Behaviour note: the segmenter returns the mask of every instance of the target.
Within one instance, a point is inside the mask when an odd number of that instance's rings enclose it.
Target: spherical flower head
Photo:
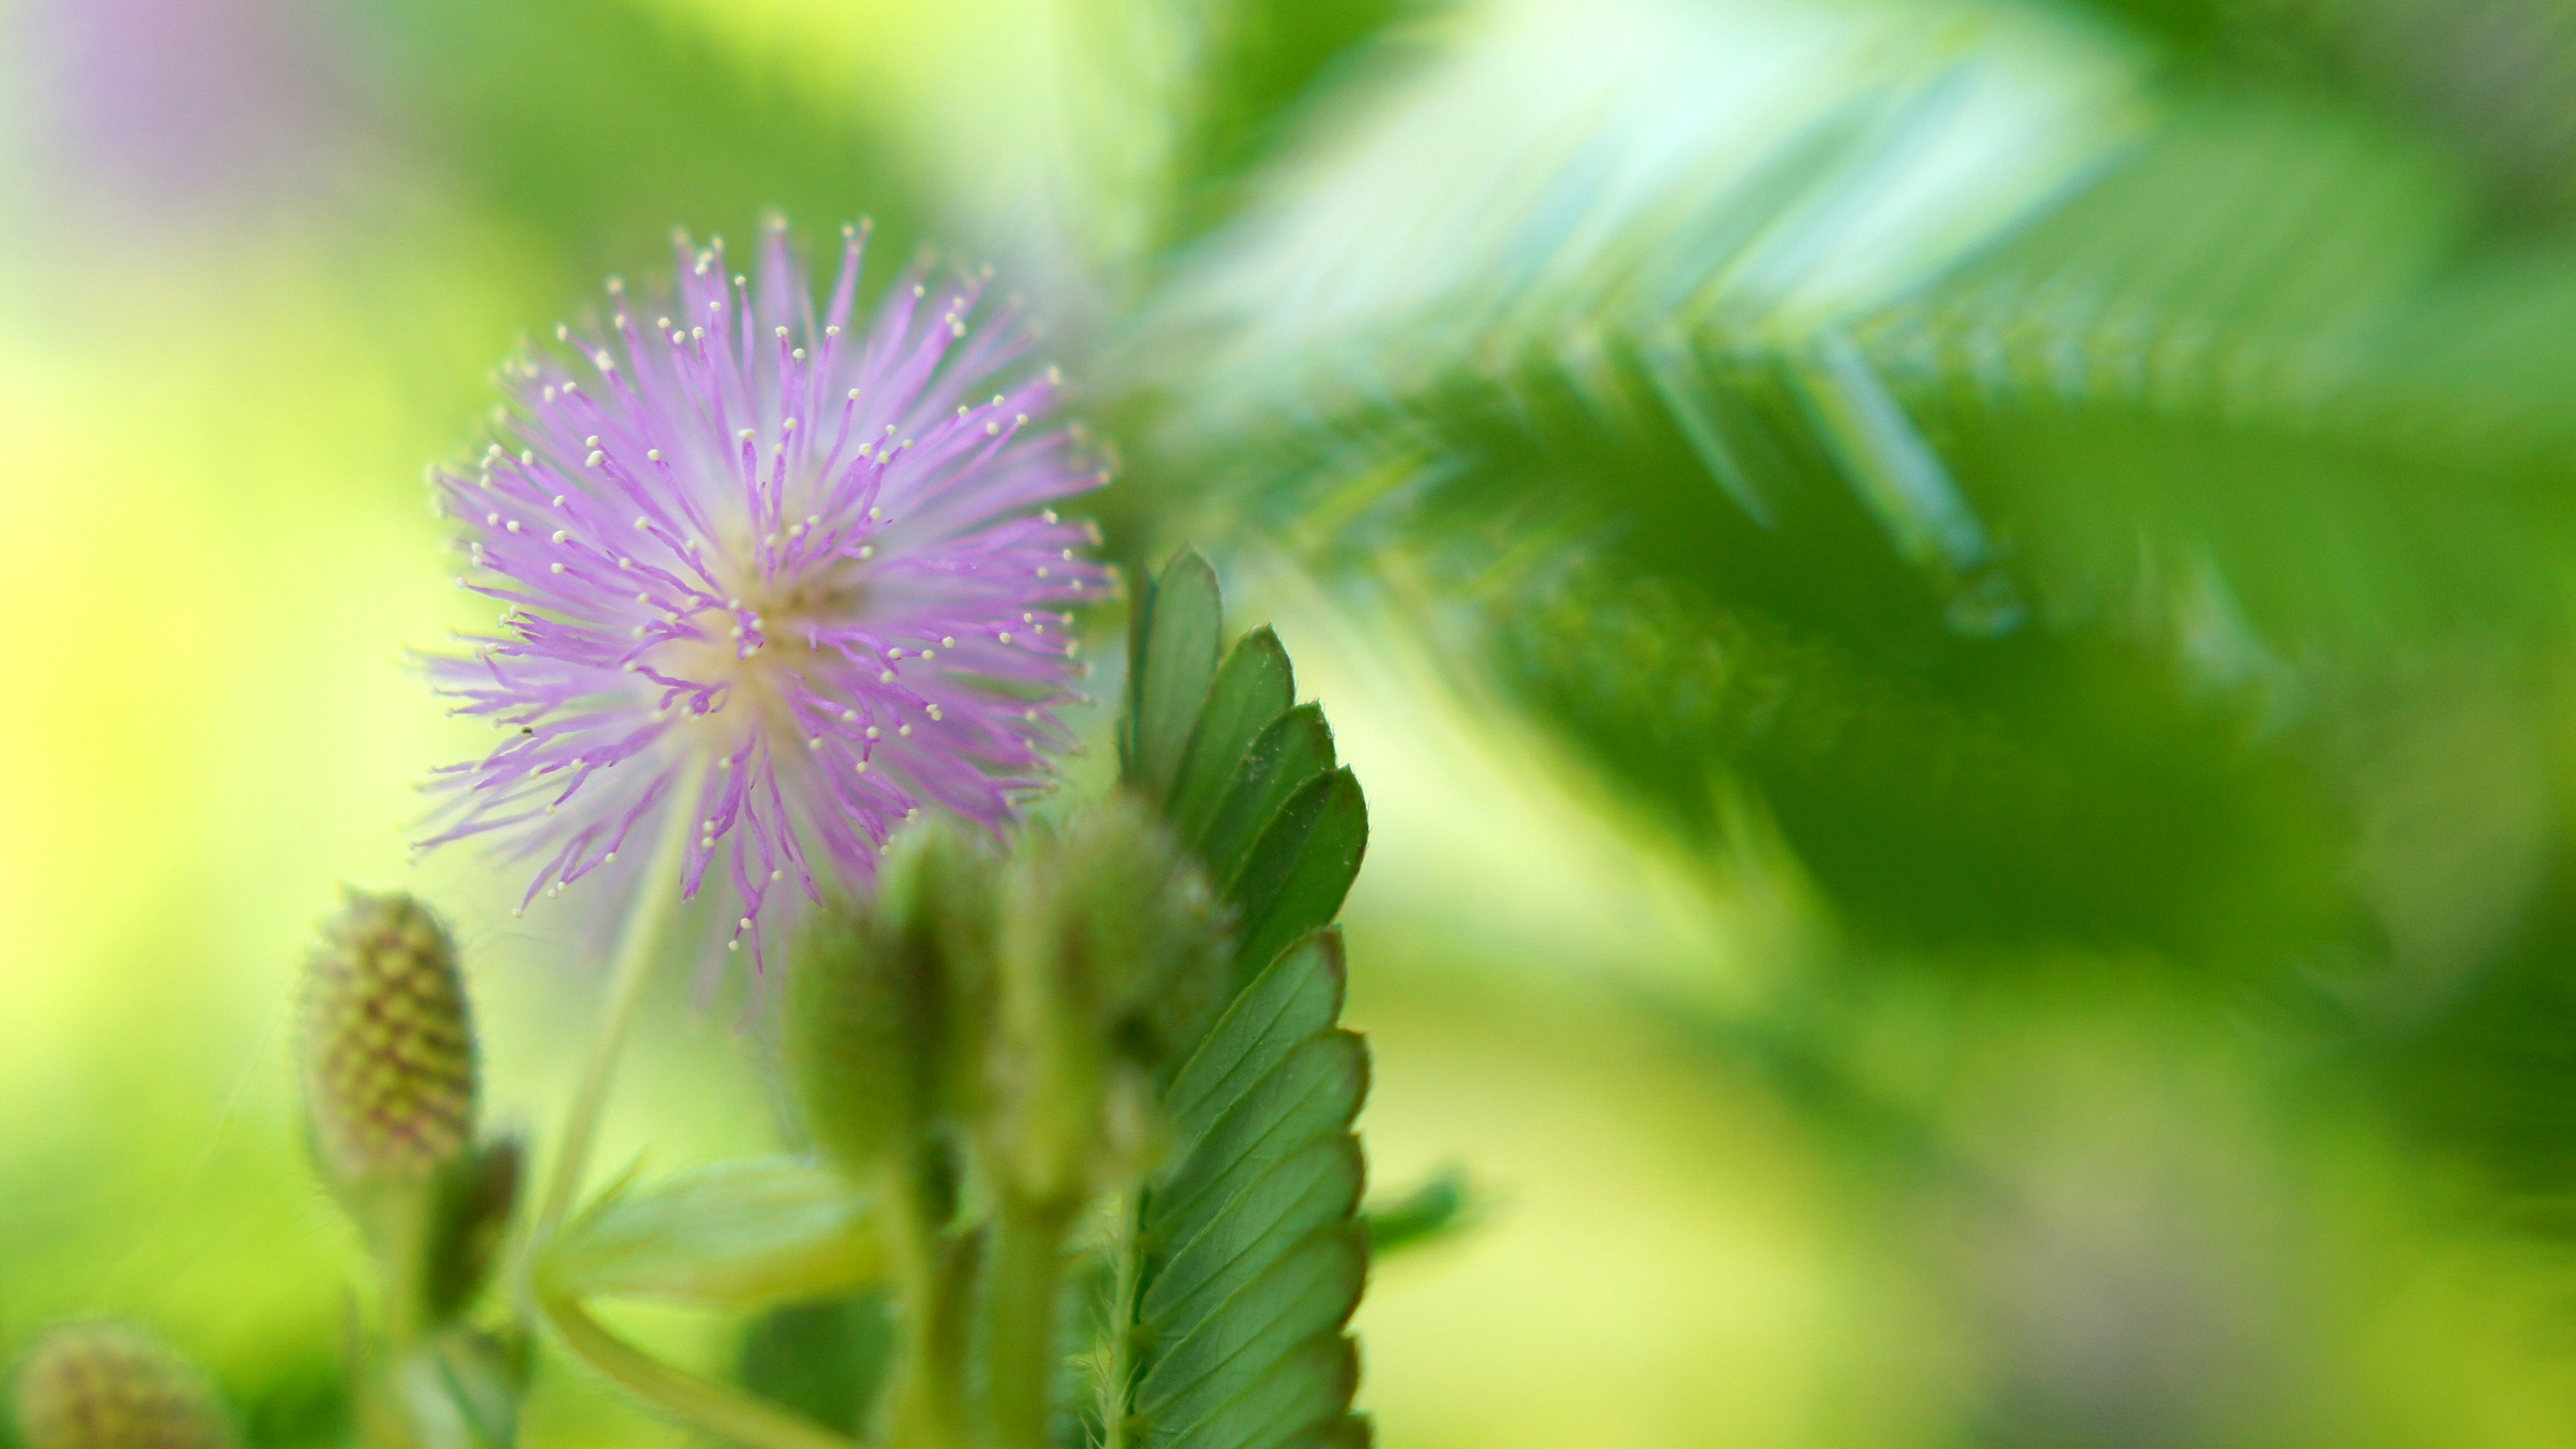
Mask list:
[[[236,1442],[230,1420],[199,1370],[158,1339],[120,1324],[71,1324],[48,1332],[22,1361],[15,1382],[14,1405],[21,1438],[32,1449],[224,1449]]]
[[[451,934],[430,911],[408,895],[375,896],[352,890],[344,910],[329,923],[307,969],[301,1018],[300,1055],[309,1121],[326,1167],[346,1181],[424,1178],[465,1151],[473,1131],[477,1092],[476,1059],[467,998]]]
[[[491,833],[507,856],[539,862],[527,896],[557,891],[681,831],[680,892],[694,897],[712,872],[734,897],[724,915],[737,949],[832,890],[865,890],[893,830],[923,806],[997,829],[1047,776],[1042,746],[1058,745],[1079,665],[1065,607],[1101,595],[1107,574],[1082,554],[1091,536],[1048,506],[1106,480],[1080,460],[1066,431],[1039,426],[1061,388],[1056,373],[1016,367],[1030,334],[1005,315],[979,326],[985,279],[905,275],[864,328],[852,326],[865,229],[849,230],[833,290],[818,312],[780,223],[767,227],[755,278],[729,274],[721,241],[699,251],[682,235],[673,293],[647,302],[610,283],[612,315],[596,337],[558,329],[565,350],[512,363],[501,436],[471,471],[435,474],[441,510],[461,523],[472,567],[461,583],[503,603],[501,631],[431,665],[441,691],[506,732],[488,756],[442,773],[446,826],[428,844]]]

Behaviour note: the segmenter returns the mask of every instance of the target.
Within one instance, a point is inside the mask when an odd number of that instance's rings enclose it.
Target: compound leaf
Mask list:
[[[1357,1360],[1344,1328],[1364,1285],[1369,1250],[1357,1213],[1364,1173],[1352,1125],[1368,1085],[1367,1055],[1358,1037],[1335,1026],[1347,973],[1337,932],[1308,935],[1244,988],[1165,1093],[1176,1149],[1168,1175],[1142,1191],[1122,1294],[1115,1304],[1118,1370],[1109,1386],[1113,1442],[1233,1449],[1290,1442],[1348,1421]]]
[[[572,1299],[606,1296],[647,1298],[712,1306],[740,1306],[861,1286],[881,1274],[885,1255],[867,1200],[837,1175],[801,1159],[773,1158],[713,1164],[690,1169],[648,1186],[614,1188],[561,1228],[544,1247],[536,1269],[546,1291]]]
[[[1119,1275],[1109,1298],[1101,1426],[1106,1445],[1229,1449],[1366,1443],[1366,1425],[1350,1412],[1357,1356],[1344,1328],[1365,1286],[1370,1239],[1357,1214],[1366,1168],[1352,1125],[1368,1087],[1368,1055],[1359,1037],[1338,1027],[1346,973],[1339,934],[1331,928],[1366,848],[1366,804],[1353,773],[1336,767],[1331,735],[1315,705],[1295,706],[1291,663],[1269,629],[1253,631],[1216,664],[1223,617],[1213,570],[1188,551],[1167,567],[1139,615],[1126,723],[1129,785],[1157,804],[1238,913],[1236,994],[1161,1090],[1171,1154],[1160,1176],[1139,1188],[1114,1253]]]

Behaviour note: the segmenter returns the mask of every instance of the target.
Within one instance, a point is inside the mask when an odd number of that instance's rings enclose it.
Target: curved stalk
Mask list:
[[[608,1088],[651,967],[677,903],[676,879],[692,824],[687,810],[674,800],[662,836],[647,867],[611,969],[604,1020],[557,1143],[554,1164],[540,1208],[524,1243],[540,1243],[567,1215],[577,1195],[604,1110]]]
[[[688,1424],[753,1449],[862,1449],[861,1442],[663,1363],[607,1331],[573,1299],[540,1291],[537,1298],[554,1329],[584,1361],[639,1397],[663,1409]]]

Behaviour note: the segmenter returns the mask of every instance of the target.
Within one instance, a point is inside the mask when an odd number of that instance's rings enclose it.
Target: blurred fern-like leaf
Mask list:
[[[2478,180],[2498,213],[2521,225],[2558,225],[2566,220],[2576,144],[2576,9],[2561,0],[2095,0],[2095,6],[2155,36],[2179,64],[2213,77],[2250,76],[2312,85],[2346,95],[2440,139]]]
[[[1312,109],[1317,94],[1371,51],[1371,44],[1397,24],[1409,8],[1405,0],[1325,0],[1289,8],[1256,0],[1204,0],[1182,7],[1190,61],[1172,125],[1170,203],[1161,241],[1168,245],[1192,240],[1240,206],[1243,183],[1281,147],[1299,116]]]
[[[2351,822],[2294,705],[2307,672],[2400,640],[2551,627],[2567,560],[2566,308],[2576,303],[2576,253],[2481,243],[2476,198],[2430,146],[2329,93],[2158,79],[2146,47],[2040,11],[1719,7],[1697,20],[1657,6],[1497,6],[1409,84],[1271,169],[1268,184],[1169,284],[1130,354],[1131,414],[1154,429],[1141,474],[1221,478],[1314,556],[1394,589],[1598,769],[1710,844],[1740,784],[1852,918],[1910,941],[2057,939],[2154,947],[2182,960],[2275,964],[2370,934],[2345,879]]]

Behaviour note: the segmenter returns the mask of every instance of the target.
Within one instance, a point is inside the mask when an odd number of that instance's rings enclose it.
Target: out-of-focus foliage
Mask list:
[[[751,74],[696,36],[624,4],[453,5],[431,0],[384,0],[365,8],[369,43],[388,59],[394,122],[431,165],[489,209],[553,244],[584,292],[602,271],[648,259],[683,214],[716,225],[774,210],[833,223],[879,212],[878,242],[899,258],[920,240],[919,181],[902,156],[849,108],[825,105]]]
[[[1163,429],[1189,473],[1223,469],[1332,558],[1410,561],[1401,587],[1479,643],[1494,676],[1692,835],[1712,836],[1740,780],[1837,900],[1900,941],[2064,939],[2264,968],[2349,941],[2363,914],[2347,896],[2348,812],[2303,715],[2281,698],[2404,642],[2472,630],[2526,639],[2551,627],[2563,554],[2565,419],[2543,378],[2570,371],[2552,318],[2576,272],[2533,254],[2476,251],[2474,196],[2417,140],[2369,113],[2275,87],[2147,82],[2139,55],[2051,16],[1725,10],[1737,28],[1644,7],[1517,7],[1307,161],[1310,169],[1176,280],[1152,358],[1193,357]],[[1833,79],[1764,105],[1765,44],[1806,47]],[[1447,148],[1463,115],[1494,116],[1471,163]]]
[[[2445,8],[2382,0],[2351,6],[2076,7],[1498,4],[1449,17],[1428,53],[1309,133],[1230,223],[1178,262],[1125,348],[1141,468],[1157,479],[1222,478],[1279,535],[1431,628],[1477,686],[1502,692],[1697,851],[1784,848],[1866,949],[1991,974],[2036,947],[2134,952],[2135,969],[2203,978],[2346,1062],[2407,1061],[2390,1086],[2464,1113],[2473,1089],[2420,1058],[2478,1062],[2481,994],[2522,990],[2503,950],[2547,919],[2560,705],[2547,663],[2565,643],[2576,257],[2551,221],[2545,174],[2570,18],[2548,4]],[[2496,803],[2408,826],[2396,816],[2450,789]],[[2501,1146],[2453,1122],[2454,1146]]]

